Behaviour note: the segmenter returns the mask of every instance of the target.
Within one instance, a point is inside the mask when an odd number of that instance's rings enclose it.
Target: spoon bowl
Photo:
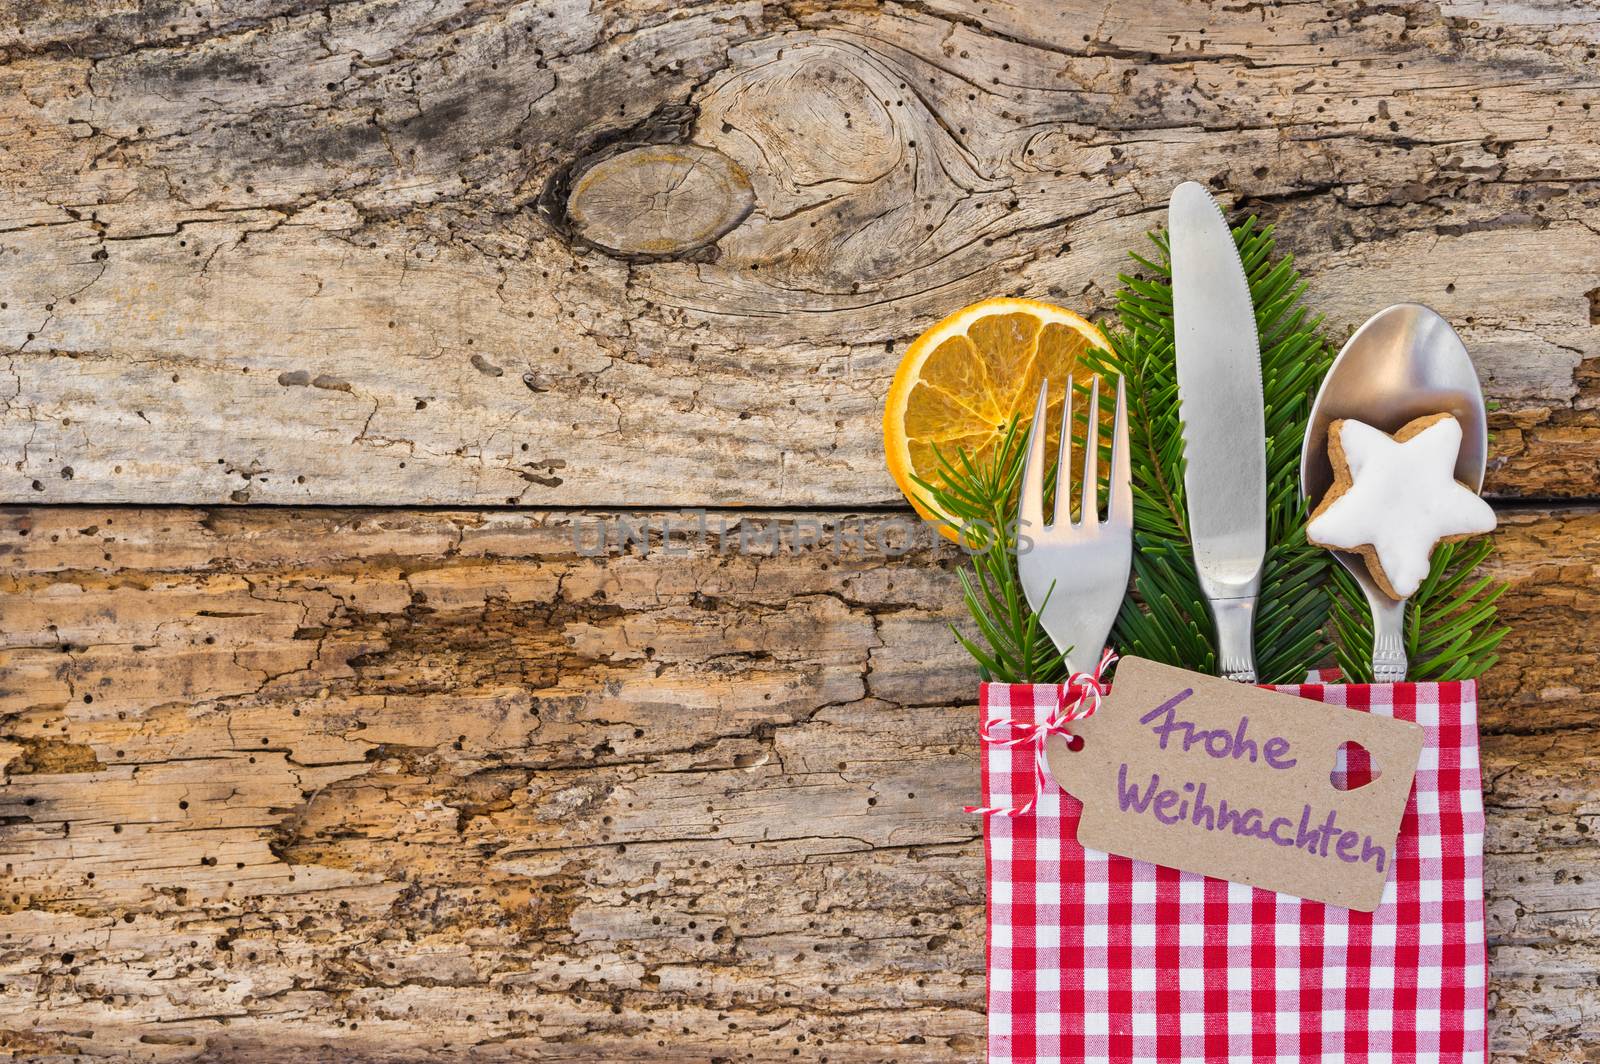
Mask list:
[[[1462,341],[1446,320],[1428,307],[1413,303],[1393,305],[1374,315],[1352,335],[1330,367],[1311,410],[1302,453],[1301,494],[1315,507],[1333,483],[1333,471],[1327,452],[1328,426],[1337,419],[1355,419],[1392,435],[1415,418],[1441,413],[1454,415],[1464,434],[1455,469],[1455,479],[1480,492],[1487,464],[1487,413],[1478,376]],[[1373,678],[1382,683],[1404,680],[1407,664],[1404,646],[1404,601],[1391,598],[1376,584],[1360,554],[1333,550],[1335,557],[1360,584],[1372,612],[1374,627]]]

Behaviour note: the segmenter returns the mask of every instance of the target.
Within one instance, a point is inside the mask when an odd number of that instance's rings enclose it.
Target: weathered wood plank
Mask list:
[[[14,10],[0,39],[0,500],[618,505],[869,505],[897,501],[877,442],[879,406],[899,348],[941,313],[996,291],[1025,292],[1103,314],[1117,273],[1180,175],[1210,180],[1274,223],[1310,274],[1314,305],[1340,330],[1399,297],[1430,302],[1458,324],[1500,409],[1492,492],[1532,497],[1594,495],[1600,451],[1593,362],[1600,308],[1598,19],[1591,4],[1252,5],[1052,3],[763,4],[381,3],[68,4],[49,0]],[[559,195],[599,148],[633,139],[695,144],[750,180],[755,206],[709,223],[674,206],[669,188],[636,201],[690,228],[735,226],[709,248],[661,242],[604,252]]]
[[[29,1060],[75,1053],[107,1059],[373,1061],[426,1053],[480,1059],[806,1059],[943,1062],[979,1059],[983,1044],[982,857],[976,822],[959,811],[977,789],[973,675],[944,626],[960,612],[948,544],[889,557],[869,544],[898,541],[897,516],[838,517],[853,534],[812,545],[807,514],[730,518],[727,550],[675,533],[676,553],[586,555],[603,520],[662,526],[663,515],[348,511],[35,508],[0,512],[0,615],[8,619],[0,663],[0,862],[0,1044]],[[1600,791],[1590,662],[1600,650],[1599,511],[1509,513],[1499,537],[1512,639],[1484,694],[1494,1046],[1504,1059],[1578,1060],[1596,1052]],[[791,531],[783,549],[741,553],[738,535],[779,522]]]

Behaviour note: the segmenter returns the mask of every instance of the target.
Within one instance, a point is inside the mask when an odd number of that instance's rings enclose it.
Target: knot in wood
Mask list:
[[[694,145],[663,144],[638,146],[603,159],[584,171],[573,184],[566,208],[575,236],[615,254],[669,257],[708,246],[742,222],[754,205],[754,191],[744,171],[732,160],[718,151]]]

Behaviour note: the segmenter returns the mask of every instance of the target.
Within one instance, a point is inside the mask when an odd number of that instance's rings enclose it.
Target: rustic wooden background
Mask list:
[[[973,676],[944,627],[957,613],[953,553],[919,540],[908,554],[800,542],[818,519],[873,540],[903,535],[908,515],[881,465],[879,405],[903,344],[948,309],[996,292],[1026,293],[1103,314],[1126,251],[1159,222],[1172,183],[1193,176],[1277,225],[1337,331],[1402,297],[1431,303],[1458,325],[1498,406],[1492,475],[1511,639],[1483,694],[1493,1051],[1507,1061],[1600,1059],[1600,679],[1600,114],[1600,8],[1593,0],[1259,3],[949,0],[683,4],[657,0],[11,0],[0,11],[0,404],[0,765],[0,1049],[18,1059],[393,1061],[412,1059],[978,1061],[984,1051],[981,839],[960,806],[976,794]],[[786,544],[745,555],[660,529],[700,505],[731,532],[789,528]],[[586,555],[575,542],[620,519],[652,526],[655,550]]]

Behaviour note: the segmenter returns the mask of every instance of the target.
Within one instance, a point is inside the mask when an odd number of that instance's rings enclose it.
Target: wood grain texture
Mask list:
[[[1582,0],[1286,4],[605,0],[42,1],[0,9],[0,501],[34,504],[0,513],[0,1054],[27,1061],[761,1060],[959,1062],[984,1054],[983,861],[977,821],[959,811],[977,792],[973,674],[945,627],[959,612],[953,548],[917,534],[883,468],[877,425],[888,380],[907,341],[949,309],[998,292],[1033,295],[1103,316],[1125,263],[1180,178],[1202,179],[1279,227],[1335,332],[1402,297],[1431,303],[1459,327],[1499,408],[1490,491],[1507,500],[1600,497],[1600,72],[1600,9]],[[1499,1059],[1556,1062],[1600,1057],[1597,746],[1600,510],[1510,504],[1498,539],[1513,637],[1484,694],[1492,1044]],[[794,507],[710,514],[711,542],[677,506]],[[393,509],[184,508],[181,504],[369,504]],[[594,537],[649,526],[649,553]]]
[[[951,308],[997,292],[1030,294],[1103,315],[1121,269],[1180,177],[1204,179],[1274,224],[1310,277],[1313,306],[1341,331],[1401,297],[1429,302],[1458,325],[1499,408],[1492,493],[1538,498],[1593,494],[1600,448],[1595,361],[1600,305],[1599,11],[1586,1],[1209,4],[927,0],[911,3],[745,3],[215,0],[134,5],[43,0],[9,7],[0,34],[0,500],[56,502],[867,506],[898,500],[883,467],[876,423],[888,379],[907,340]],[[750,180],[754,206],[671,217],[629,245],[593,213],[568,211],[568,193],[596,161],[636,144],[692,145]],[[637,167],[606,195],[670,214],[669,168]]]
[[[0,1046],[25,1059],[371,1061],[400,1059],[974,1061],[984,1048],[982,851],[977,822],[959,809],[977,793],[973,673],[945,627],[958,612],[952,547],[923,536],[909,553],[889,558],[873,544],[900,544],[909,518],[837,515],[845,536],[817,535],[809,515],[730,516],[726,551],[682,515],[23,507],[0,512],[3,736],[0,800]],[[1600,1052],[1600,994],[1595,990],[1600,770],[1595,724],[1600,510],[1511,512],[1499,535],[1512,639],[1483,696],[1493,1048],[1503,1060],[1585,1060]],[[591,557],[602,522],[653,528],[648,557],[634,547]]]

